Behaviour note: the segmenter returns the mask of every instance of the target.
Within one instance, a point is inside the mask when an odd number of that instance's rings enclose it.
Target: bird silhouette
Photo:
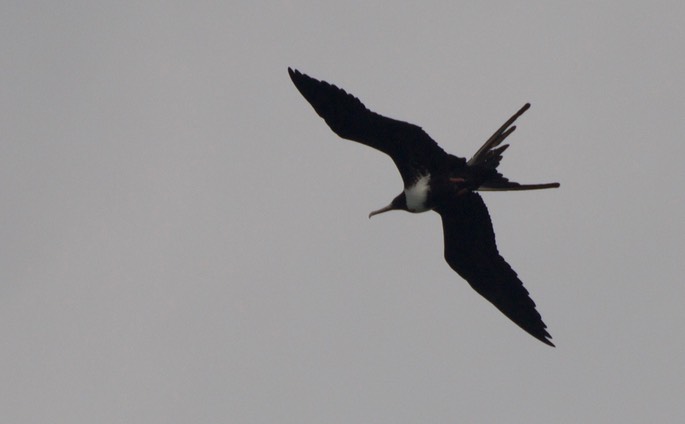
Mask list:
[[[559,187],[559,183],[521,184],[509,180],[497,171],[503,152],[510,146],[501,144],[515,129],[514,123],[531,105],[527,103],[499,128],[469,160],[446,153],[429,135],[416,125],[382,116],[367,109],[359,99],[334,85],[313,78],[296,70],[287,68],[293,84],[319,115],[338,136],[366,145],[385,153],[393,160],[399,171],[404,184],[404,190],[385,207],[370,213],[369,217],[392,210],[402,210],[417,213],[433,210],[441,216],[444,236],[444,256],[448,264],[480,294],[526,332],[549,346],[554,346],[534,302],[516,273],[500,254],[496,246],[495,235],[487,207],[477,191],[501,191],[547,189]]]

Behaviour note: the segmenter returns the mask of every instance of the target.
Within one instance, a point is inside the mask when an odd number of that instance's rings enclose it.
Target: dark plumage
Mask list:
[[[535,184],[524,185],[510,181],[498,172],[497,168],[508,145],[501,144],[515,130],[514,121],[531,106],[526,104],[492,135],[470,160],[448,154],[418,126],[379,115],[369,110],[355,97],[334,85],[313,78],[289,68],[289,75],[299,91],[334,132],[341,137],[367,145],[389,155],[397,167],[404,183],[404,190],[385,208],[372,212],[370,216],[391,210],[404,210],[417,213],[432,210],[436,211],[442,218],[444,238],[444,255],[448,264],[478,292],[524,330],[544,343],[554,346],[534,302],[515,272],[497,251],[495,236],[488,211],[481,197],[475,190],[528,190],[560,187],[558,183]]]

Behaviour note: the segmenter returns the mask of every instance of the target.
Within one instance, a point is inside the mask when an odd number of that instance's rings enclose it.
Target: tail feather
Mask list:
[[[510,146],[507,144],[501,145],[504,140],[516,129],[514,122],[524,113],[530,108],[530,103],[526,103],[497,130],[482,146],[473,156],[468,162],[469,166],[483,168],[495,172],[475,190],[482,191],[517,191],[556,188],[560,186],[558,182],[537,184],[522,184],[510,181],[505,177],[496,171],[503,157],[503,153]]]
[[[530,103],[527,103],[510,118],[490,137],[468,162],[469,166],[499,164],[502,158],[501,154],[505,150],[507,145],[503,146],[499,149],[494,149],[500,145],[517,127],[511,125],[526,111],[530,108]]]
[[[521,184],[509,181],[503,177],[501,179],[497,179],[486,182],[476,189],[479,191],[515,191],[534,190],[554,188],[560,187],[559,182],[535,184]]]
[[[499,165],[503,157],[503,153],[509,146],[508,144],[497,147],[496,149],[490,150],[486,156],[482,160],[479,165],[492,170],[496,169]]]

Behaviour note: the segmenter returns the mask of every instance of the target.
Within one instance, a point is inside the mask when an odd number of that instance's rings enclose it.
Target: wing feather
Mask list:
[[[472,288],[484,297],[514,322],[531,335],[546,344],[554,346],[534,302],[515,272],[499,253],[496,245],[494,232],[488,210],[479,194],[471,192],[455,198],[442,207],[435,210],[441,215],[443,226],[445,259],[451,267],[470,284]]]
[[[296,87],[318,114],[336,134],[343,138],[358,142],[388,154],[397,166],[406,187],[415,182],[417,175],[425,171],[430,172],[437,168],[447,155],[429,135],[418,126],[405,122],[385,117],[369,110],[359,99],[334,85],[310,77],[296,70],[288,68],[290,77]]]

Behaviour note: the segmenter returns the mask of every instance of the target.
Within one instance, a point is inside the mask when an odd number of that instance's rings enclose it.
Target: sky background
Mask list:
[[[0,416],[7,423],[475,423],[682,422],[685,416],[684,200],[685,114],[685,7],[681,1],[517,2],[292,1],[272,2],[180,2],[4,1],[0,11]],[[525,101],[534,105],[520,120],[500,170],[519,182],[561,181],[561,189],[526,193],[485,193],[501,252],[523,279],[558,346],[553,350],[529,336],[478,295],[444,262],[439,215],[393,212],[368,220],[367,213],[388,203],[403,188],[399,174],[385,155],[335,136],[289,82],[287,66],[342,86],[378,113],[421,125],[447,152],[468,157]]]

